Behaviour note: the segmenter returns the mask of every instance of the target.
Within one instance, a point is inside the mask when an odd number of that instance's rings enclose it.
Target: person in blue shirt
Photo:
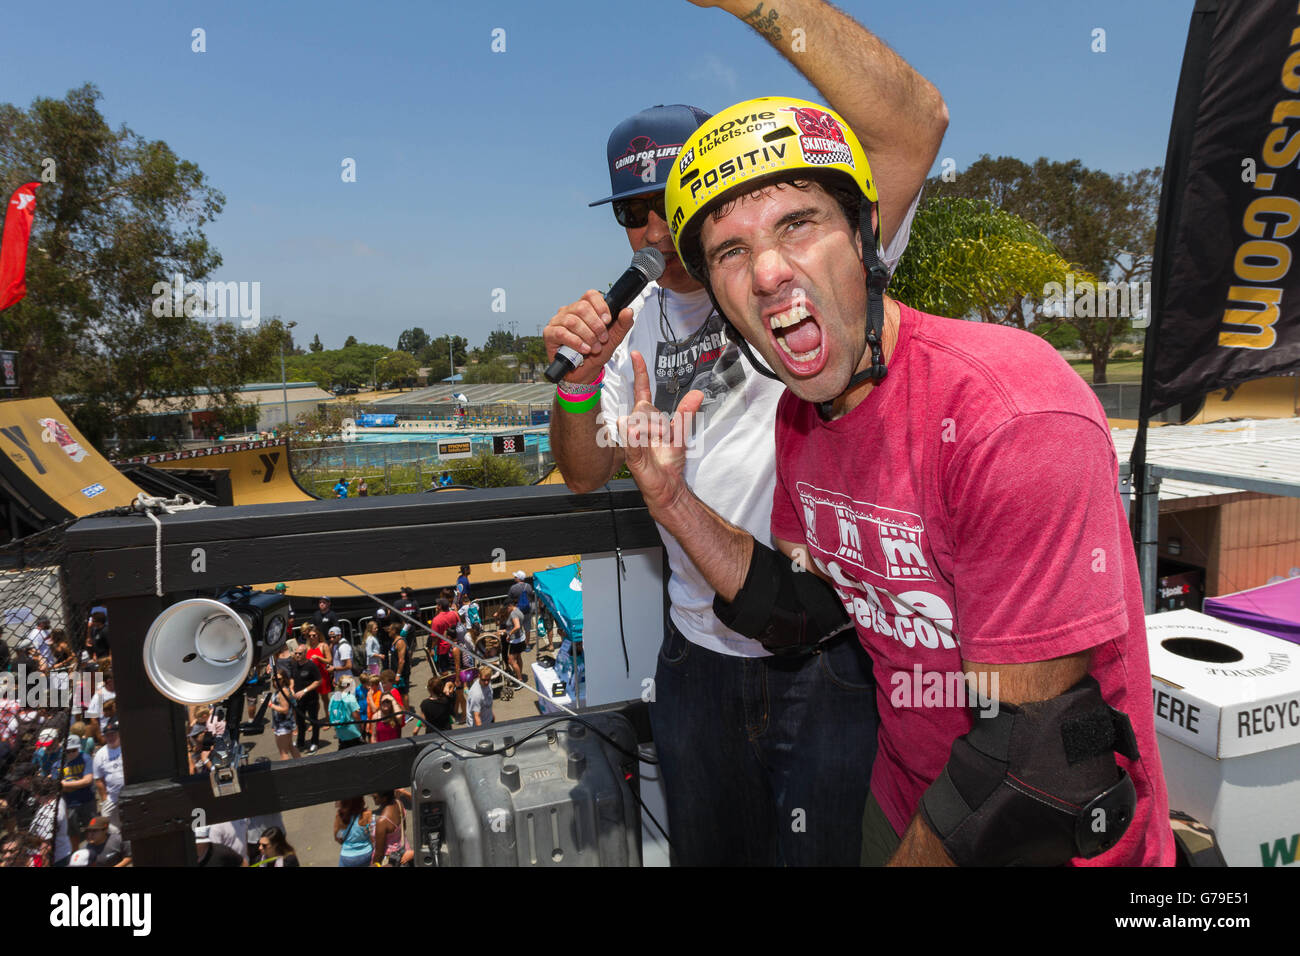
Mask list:
[[[469,579],[470,568],[468,564],[464,564],[460,566],[460,571],[456,586],[456,603],[458,606],[469,599],[469,588],[470,584]]]
[[[346,478],[341,477],[333,488],[336,497],[340,499],[347,499],[349,491],[349,486]]]

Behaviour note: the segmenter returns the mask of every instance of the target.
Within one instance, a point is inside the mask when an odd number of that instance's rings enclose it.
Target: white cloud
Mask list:
[[[738,77],[736,71],[714,54],[710,54],[692,70],[690,77],[691,81],[705,82],[723,86],[730,92],[734,92],[738,85]]]

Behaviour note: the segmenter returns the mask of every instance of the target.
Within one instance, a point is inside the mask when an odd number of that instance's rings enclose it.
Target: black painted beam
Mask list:
[[[340,752],[314,755],[310,760],[262,761],[240,770],[241,793],[219,798],[214,796],[207,776],[161,779],[129,786],[123,792],[122,818],[132,838],[161,838],[179,833],[192,842],[189,829],[196,809],[200,809],[209,823],[315,805],[410,785],[413,765],[425,748],[451,749],[441,736],[421,735],[380,744],[370,744]],[[638,700],[585,709],[584,714],[618,713],[629,719],[641,743],[650,741],[647,704]],[[462,728],[447,735],[471,750],[482,735],[482,728]],[[492,725],[494,733],[514,723],[534,722],[536,716]],[[559,714],[558,722],[571,719]]]

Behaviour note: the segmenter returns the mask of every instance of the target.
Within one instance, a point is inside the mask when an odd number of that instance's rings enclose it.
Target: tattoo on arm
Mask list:
[[[782,36],[782,31],[776,22],[780,16],[774,8],[764,14],[764,2],[759,2],[755,9],[743,17],[744,21],[751,24],[760,34],[773,43],[780,40]]]

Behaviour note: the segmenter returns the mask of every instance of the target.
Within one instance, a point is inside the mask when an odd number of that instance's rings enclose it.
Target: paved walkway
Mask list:
[[[287,837],[297,852],[301,864],[305,866],[337,866],[339,845],[333,840],[334,805],[330,803],[291,810],[283,812]],[[498,699],[494,705],[494,715],[498,721],[535,716],[539,713],[536,695],[516,688],[512,700]],[[416,655],[411,674],[412,700],[407,703],[413,711],[419,712],[419,703],[428,696],[425,686],[433,672],[421,649]],[[268,755],[273,760],[279,759],[268,724],[262,734],[243,738],[243,742],[249,745],[251,762]],[[322,729],[319,754],[332,753],[337,744],[332,727]],[[537,656],[536,645],[533,651],[524,653],[524,674],[531,685],[531,667]],[[411,719],[405,728],[404,736],[412,736],[421,726]],[[304,753],[302,759],[310,760],[315,757]],[[367,807],[373,803],[367,794]]]

